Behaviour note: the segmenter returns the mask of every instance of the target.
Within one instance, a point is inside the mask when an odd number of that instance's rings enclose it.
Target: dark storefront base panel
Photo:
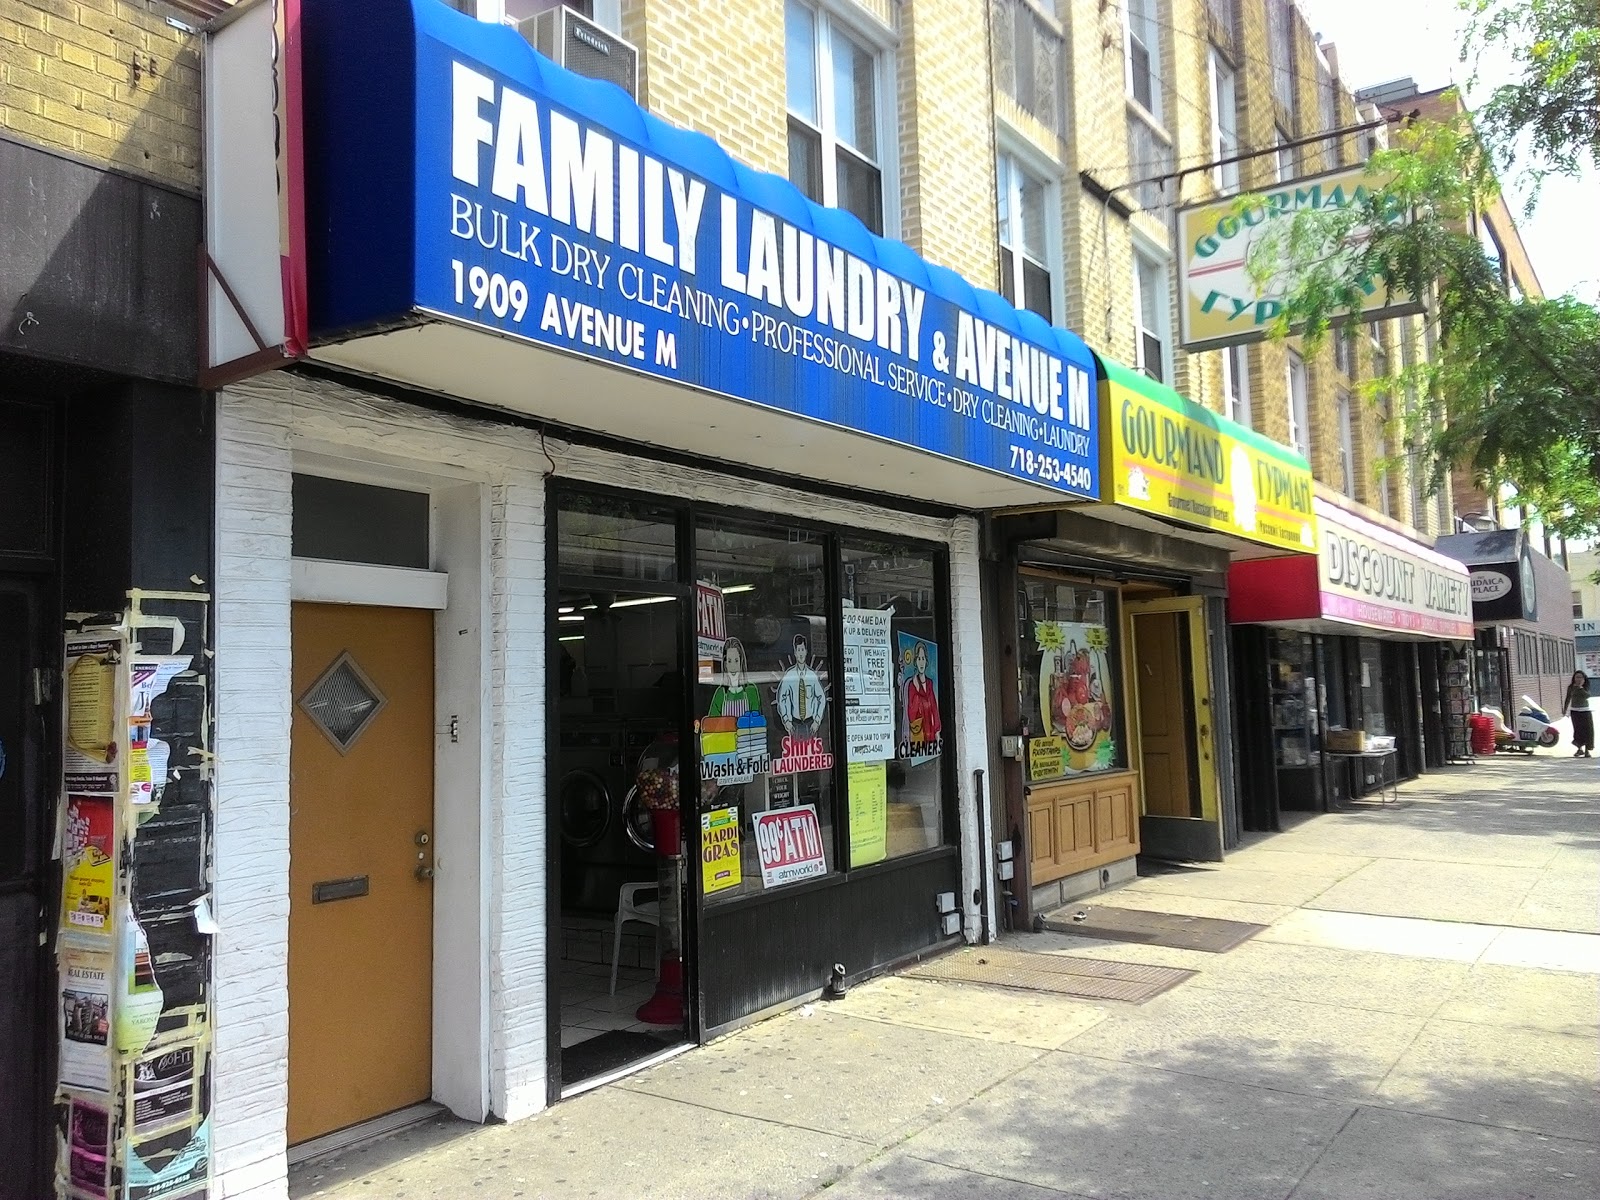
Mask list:
[[[948,848],[909,863],[851,874],[850,878],[791,893],[777,892],[770,899],[722,907],[711,905],[701,920],[699,951],[704,1027],[708,1033],[825,986],[835,963],[842,963],[849,978],[859,977],[949,941],[941,933],[936,901],[939,892],[955,892],[960,903],[960,866],[956,850]]]

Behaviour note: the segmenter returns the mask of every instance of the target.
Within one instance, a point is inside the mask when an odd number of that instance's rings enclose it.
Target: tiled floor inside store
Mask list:
[[[616,995],[608,995],[610,967],[606,965],[564,960],[562,964],[562,1019],[561,1044],[565,1048],[612,1030],[659,1032],[668,1027],[647,1024],[636,1020],[635,1012],[656,990],[655,971],[624,966],[619,968]]]
[[[560,963],[562,1046],[566,1048],[610,1030],[660,1032],[672,1028],[638,1022],[634,1012],[653,994],[656,984],[655,958],[657,951],[655,928],[633,922],[624,927],[616,994],[608,995],[613,929],[610,920],[563,914],[563,957]]]

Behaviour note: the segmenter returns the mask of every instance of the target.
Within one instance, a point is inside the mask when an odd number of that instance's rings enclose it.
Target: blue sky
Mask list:
[[[1298,0],[1314,29],[1336,44],[1342,81],[1355,89],[1405,76],[1412,76],[1423,91],[1453,83],[1466,84],[1474,64],[1459,61],[1461,17],[1455,0]],[[1600,303],[1600,175],[1592,163],[1583,178],[1547,180],[1532,218],[1521,217],[1524,195],[1513,178],[1503,181],[1536,272],[1547,296],[1573,292],[1591,303]],[[1512,65],[1508,56],[1488,51],[1478,66],[1486,86],[1509,79]],[[1478,93],[1468,93],[1469,104]]]

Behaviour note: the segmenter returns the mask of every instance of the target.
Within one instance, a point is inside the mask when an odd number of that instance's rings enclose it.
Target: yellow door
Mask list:
[[[1160,858],[1219,862],[1222,857],[1222,832],[1211,711],[1212,700],[1203,597],[1179,597],[1124,604],[1137,718],[1134,762],[1140,769],[1143,807],[1140,825],[1141,853]]]
[[[289,989],[289,1144],[294,1144],[430,1098],[431,1090],[432,896],[432,847],[434,686],[433,614],[426,610],[296,603],[292,615],[294,711],[292,733]]]
[[[1146,812],[1156,816],[1186,817],[1197,816],[1194,773],[1191,769],[1191,729],[1186,710],[1186,672],[1181,650],[1183,613],[1167,612],[1135,616],[1134,660],[1138,691],[1140,743]]]

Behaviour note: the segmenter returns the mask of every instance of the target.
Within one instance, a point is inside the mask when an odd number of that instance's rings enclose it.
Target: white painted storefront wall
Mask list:
[[[948,544],[951,572],[951,645],[965,927],[973,938],[979,916],[971,898],[984,831],[975,824],[971,771],[987,762],[979,580],[979,532],[975,518],[936,519],[539,437],[538,431],[435,413],[324,380],[278,371],[229,388],[217,397],[217,757],[215,1040],[213,1134],[217,1196],[262,1198],[286,1196],[288,879],[291,694],[291,480],[297,461],[315,472],[341,461],[356,478],[423,477],[433,481],[441,569],[449,571],[451,599],[444,620],[455,628],[458,607],[484,612],[488,625],[463,653],[441,640],[439,688],[481,689],[484,713],[464,718],[459,754],[482,756],[481,772],[463,761],[465,778],[480,780],[477,811],[439,811],[435,945],[458,961],[436,964],[434,1097],[465,1117],[519,1119],[543,1108],[546,1096],[545,476],[632,488],[675,499],[723,504],[734,493],[750,509]],[[459,502],[475,486],[482,499],[477,546],[471,545],[474,505]]]

